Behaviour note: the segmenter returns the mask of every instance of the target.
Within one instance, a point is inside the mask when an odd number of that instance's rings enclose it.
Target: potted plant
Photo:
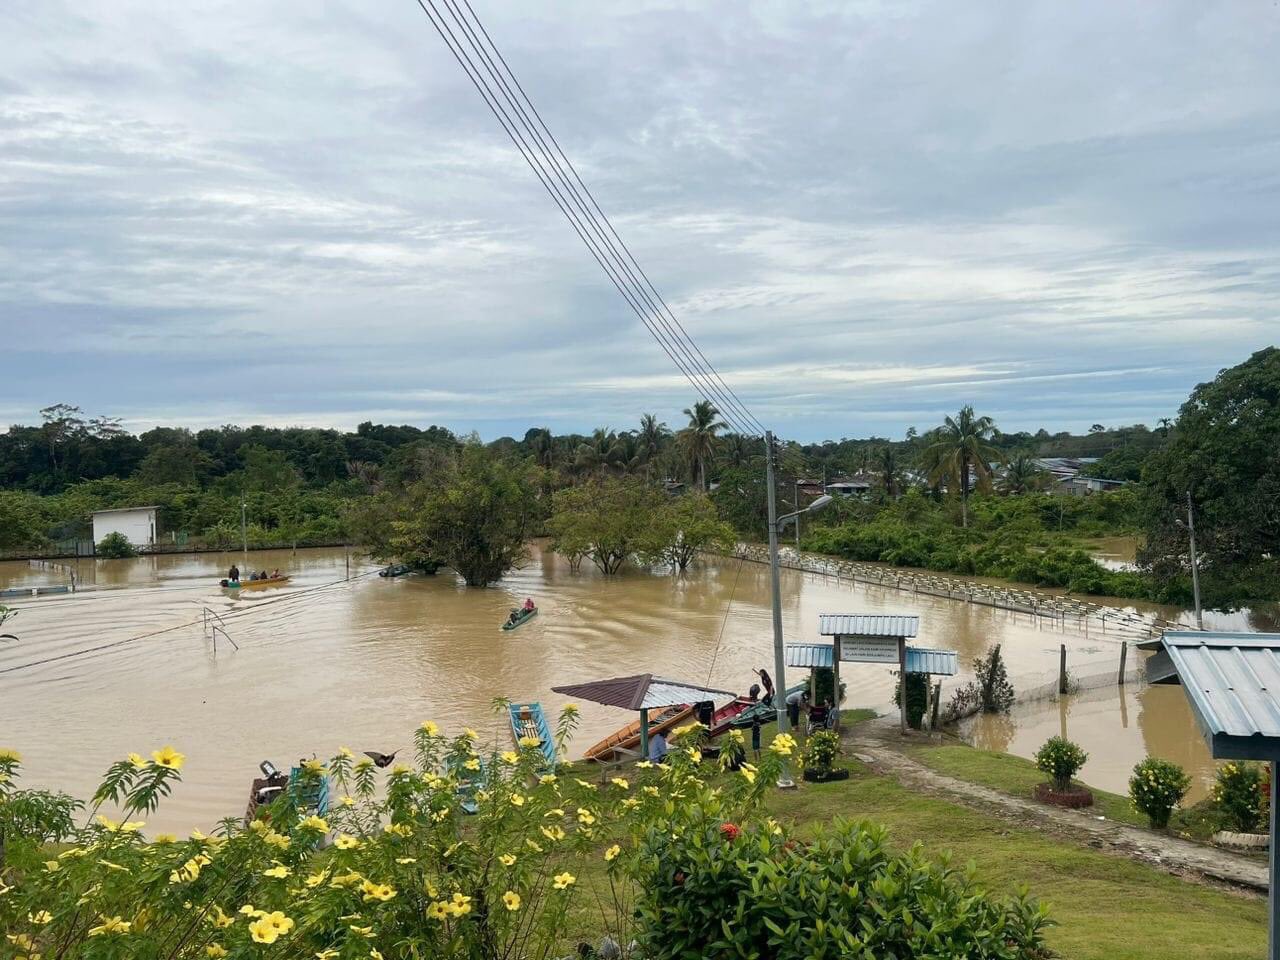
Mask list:
[[[849,771],[843,768],[836,769],[834,765],[841,751],[840,737],[837,733],[830,731],[818,731],[809,736],[802,759],[803,769],[803,776],[806,781],[823,782],[848,779]]]
[[[1089,755],[1078,745],[1062,736],[1054,736],[1045,742],[1035,756],[1036,766],[1050,777],[1050,782],[1036,785],[1034,792],[1036,799],[1068,808],[1079,808],[1093,805],[1093,796],[1088,789],[1071,781],[1087,760]]]

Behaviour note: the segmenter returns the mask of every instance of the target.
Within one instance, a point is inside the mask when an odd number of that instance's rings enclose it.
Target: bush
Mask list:
[[[815,731],[808,739],[803,757],[803,765],[806,770],[810,770],[821,776],[827,776],[833,771],[835,762],[841,751],[840,735],[831,731]]]
[[[101,558],[110,559],[115,559],[136,557],[138,552],[131,542],[122,534],[117,531],[106,535],[96,547],[96,555]]]
[[[930,680],[929,675],[917,673],[908,673],[906,679],[907,708],[906,712],[908,725],[913,729],[921,729],[923,719],[927,704],[927,693]],[[895,684],[893,699],[895,706],[901,707],[901,685]],[[895,671],[895,676],[900,676],[899,672]]]
[[[986,713],[1005,713],[1011,708],[1015,700],[1015,691],[1008,678],[999,643],[987,655],[974,658],[974,668],[976,679],[956,689],[947,710],[947,719],[956,720],[980,711]]]
[[[1054,736],[1047,740],[1035,755],[1036,766],[1050,777],[1055,790],[1066,791],[1070,788],[1071,781],[1087,761],[1088,754],[1076,744],[1060,736]]]
[[[1191,779],[1180,766],[1172,762],[1156,758],[1148,758],[1136,764],[1129,785],[1129,793],[1135,808],[1148,817],[1152,828],[1163,829],[1167,827],[1171,813],[1177,807],[1189,788]]]
[[[1241,762],[1228,762],[1218,769],[1212,797],[1223,815],[1234,830],[1246,833],[1256,832],[1262,827],[1264,810],[1263,787],[1263,771],[1259,765]]]

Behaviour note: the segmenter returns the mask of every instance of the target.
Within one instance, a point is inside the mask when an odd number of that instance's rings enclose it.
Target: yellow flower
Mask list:
[[[676,728],[672,733],[673,738],[678,738],[691,732],[701,729],[702,725],[697,722],[692,722]]]
[[[560,808],[553,808],[544,813],[544,818],[562,818],[564,815],[564,810]]]
[[[597,785],[580,779],[575,778],[575,782],[584,789],[595,791],[597,789]]]
[[[284,878],[290,876],[290,871],[288,867],[277,862],[277,865],[262,871],[262,875],[271,878]]]
[[[566,889],[576,882],[576,878],[568,872],[564,872],[553,877],[553,885],[555,889],[562,890]]]
[[[688,755],[694,763],[701,763],[702,759],[702,754],[700,750],[690,747],[692,748],[688,748]]]
[[[326,771],[323,761],[314,758],[302,761],[301,766],[306,773],[319,776],[324,775]]]
[[[326,820],[321,817],[315,815],[311,815],[302,820],[298,825],[300,829],[305,829],[314,830],[321,833],[326,833],[329,828]]]
[[[543,835],[548,839],[552,841],[556,841],[564,839],[565,835],[564,829],[558,826],[547,827],[545,826],[540,828]]]
[[[332,960],[340,955],[338,950],[326,949],[315,953],[315,957],[319,960]]]
[[[479,771],[481,768],[480,760],[476,757],[471,757],[463,763],[464,768],[470,771]]]
[[[517,861],[517,857],[510,854],[503,854],[499,856],[500,862],[505,866],[513,866]]]
[[[130,921],[125,921],[119,916],[101,918],[103,922],[98,926],[91,928],[87,934],[92,937],[108,934],[123,934],[128,933],[132,925]]]
[[[770,750],[777,755],[782,756],[789,756],[793,753],[796,743],[794,739],[790,734],[780,733],[775,736],[770,745]]]
[[[288,836],[272,831],[268,831],[263,838],[264,842],[281,849],[287,849],[291,842]]]
[[[328,875],[323,872],[314,873],[307,876],[304,881],[306,886],[310,888],[314,888],[324,882]]]
[[[171,746],[167,745],[158,750],[152,752],[151,757],[156,766],[177,771],[181,769],[185,761],[185,755],[178,752]]]
[[[234,918],[225,914],[221,907],[215,904],[213,908],[212,920],[216,928],[223,929],[234,924]]]
[[[354,753],[349,747],[341,746],[337,755],[345,759],[354,759]]]
[[[632,797],[622,799],[622,806],[628,808],[633,808],[639,805],[640,801],[636,798]]]
[[[27,918],[28,922],[38,926],[46,925],[52,921],[53,917],[49,911],[45,910],[41,910],[35,913],[28,913]]]
[[[329,887],[340,888],[347,887],[359,882],[363,879],[358,873],[352,872],[334,876],[330,881]]]
[[[360,842],[358,838],[345,834],[341,834],[334,840],[334,846],[340,850],[354,849],[360,846]]]
[[[371,960],[384,960],[383,955],[375,948],[371,948],[369,956],[370,956]]]
[[[249,924],[248,929],[254,942],[266,944],[272,944],[281,936],[288,934],[294,928],[294,921],[280,911],[274,911],[263,915],[253,922]]]
[[[392,769],[392,775],[406,775],[411,772],[411,768],[403,763],[397,763]]]
[[[127,757],[131,764],[136,768],[140,768],[145,767],[147,762],[146,759],[136,752],[130,752]]]
[[[35,944],[27,934],[10,934],[6,936],[8,940],[20,949],[29,951],[34,949]]]
[[[158,833],[152,839],[152,843],[158,845],[164,845],[171,844],[176,842],[176,835],[168,833]]]
[[[509,890],[504,893],[502,898],[505,906],[510,911],[518,911],[521,905],[521,899],[519,894]]]
[[[783,831],[781,827],[774,818],[771,817],[766,819],[765,823],[768,828],[770,833],[777,835],[781,835]]]
[[[529,749],[539,747],[542,742],[540,738],[532,736],[524,736],[519,739],[518,744],[521,748]]]
[[[60,868],[60,863],[56,860],[44,861],[45,871],[49,873],[57,872]]]
[[[613,777],[610,782],[622,789],[625,790],[629,789],[629,782],[627,779],[620,777]]]
[[[354,798],[349,796],[343,796],[340,801],[341,804],[346,807],[350,807],[354,806],[356,802]]]
[[[750,783],[754,783],[756,779],[756,768],[750,764],[743,764],[740,770],[741,775]]]
[[[412,828],[402,823],[390,823],[384,826],[384,833],[401,837],[407,837],[412,836]]]
[[[362,884],[363,900],[367,902],[373,900],[377,900],[383,902],[389,901],[395,897],[397,893],[395,889],[389,885],[383,884],[374,884],[367,880]]]
[[[530,838],[526,838],[525,843],[529,848],[538,853],[543,852],[543,848],[540,845]]]
[[[552,774],[544,774],[539,776],[539,783],[543,785],[548,785],[556,783],[557,779],[556,775]]]
[[[475,798],[478,803],[486,803],[491,797],[489,792],[481,789],[476,791]]]
[[[635,765],[637,769],[647,770],[653,768],[654,764],[648,760],[644,760],[639,762]]]
[[[621,852],[621,847],[615,843],[605,851],[604,856],[605,861],[609,862],[615,859]]]
[[[510,765],[516,765],[519,761],[519,755],[513,751],[504,751],[500,756],[502,761]]]
[[[396,859],[396,863],[402,865],[406,865],[413,864],[417,862],[416,858],[412,857],[401,857]]]
[[[445,920],[450,914],[449,905],[442,901],[435,901],[427,908],[427,914],[429,918],[437,920]]]
[[[595,823],[596,817],[588,810],[581,807],[577,809],[577,817],[580,823],[588,826]]]
[[[511,804],[517,807],[522,807],[525,802],[525,798],[519,794],[512,794],[509,799]]]
[[[358,926],[353,924],[348,928],[353,932],[365,938],[371,938],[373,935],[373,930],[372,926]]]
[[[120,823],[113,821],[99,813],[96,818],[98,822],[103,828],[109,832],[115,832],[132,833],[138,831],[145,826],[145,822],[139,821],[131,821]]]
[[[643,787],[642,790],[645,794],[653,796],[658,796],[659,792],[656,786],[649,785]]]
[[[218,943],[209,943],[205,949],[206,955],[210,958],[220,958],[228,955],[228,951]]]
[[[476,731],[470,728],[464,728],[463,732],[463,736],[468,739],[473,741],[478,740],[479,735]]]
[[[0,748],[0,762],[7,762],[20,763],[22,758],[20,753],[16,750],[11,748]]]
[[[430,720],[426,720],[421,725],[421,729],[429,736],[434,736],[438,734],[439,730],[437,724]]]
[[[373,763],[371,759],[367,757],[363,757],[358,759],[355,765],[355,769],[358,771],[362,771],[367,770],[373,767]]]
[[[576,715],[580,712],[578,706],[572,703],[567,703],[562,709],[562,714],[570,716]]]

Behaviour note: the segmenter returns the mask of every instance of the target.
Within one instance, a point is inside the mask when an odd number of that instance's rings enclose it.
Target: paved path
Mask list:
[[[1076,839],[1102,850],[1145,862],[1169,873],[1206,878],[1265,893],[1268,886],[1267,863],[1215,847],[1096,817],[1086,811],[1069,810],[1017,797],[939,773],[902,753],[893,742],[901,736],[895,726],[879,720],[855,726],[846,736],[852,755],[908,786],[933,794],[947,797],[1025,826]]]

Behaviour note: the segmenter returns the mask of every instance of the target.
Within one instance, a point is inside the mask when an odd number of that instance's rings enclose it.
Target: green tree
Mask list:
[[[640,429],[637,435],[637,441],[642,464],[645,470],[646,477],[651,477],[654,464],[663,450],[671,441],[671,432],[665,423],[658,420],[656,415],[647,413],[642,415]]]
[[[41,546],[47,542],[46,531],[51,523],[43,499],[33,494],[19,491],[0,491],[0,549],[12,549]]]
[[[301,479],[297,470],[290,462],[284,453],[255,444],[242,448],[240,454],[244,464],[243,475],[245,489],[252,491],[281,491],[298,486]]]
[[[706,494],[690,493],[670,500],[658,511],[654,520],[653,549],[650,559],[670,565],[682,573],[702,550],[730,550],[736,539],[732,527],[720,520],[714,504]]]
[[[719,432],[727,425],[718,419],[720,412],[710,401],[703,400],[684,410],[684,414],[689,417],[689,423],[676,437],[692,474],[696,473],[702,491],[707,491],[706,464],[714,456]]]
[[[897,496],[901,489],[902,472],[897,453],[893,446],[886,444],[880,448],[876,455],[874,463],[876,476],[883,489],[885,496],[892,500]]]
[[[1010,459],[999,481],[1000,491],[1009,494],[1022,494],[1045,489],[1049,477],[1039,465],[1034,457],[1027,453],[1021,452]]]
[[[960,494],[962,509],[962,526],[968,526],[968,504],[971,476],[975,478],[980,489],[989,489],[991,482],[990,462],[1001,459],[1000,451],[990,442],[995,428],[990,417],[976,415],[972,405],[965,405],[955,417],[947,416],[944,423],[937,431],[937,438],[925,451],[931,482],[945,482]]]
[[[137,475],[141,482],[148,485],[176,484],[184,486],[196,486],[206,478],[212,469],[212,462],[208,455],[192,442],[177,444],[164,444],[152,447],[140,464]]]
[[[537,467],[526,462],[499,456],[474,440],[440,463],[434,471],[407,489],[400,504],[392,504],[392,535],[386,538],[390,549],[403,559],[433,558],[453,568],[469,586],[486,586],[520,564],[525,555],[525,542],[537,527]]]
[[[1146,490],[1145,519],[1146,541],[1138,562],[1161,582],[1185,579],[1189,566],[1188,535],[1185,526],[1188,492],[1193,502],[1203,597],[1209,605],[1229,606],[1280,595],[1280,559],[1276,558],[1280,535],[1280,349],[1270,347],[1255,353],[1246,362],[1220,372],[1214,380],[1197,386],[1182,407],[1168,443],[1152,456],[1143,473]]]
[[[665,495],[651,486],[635,478],[599,477],[578,486],[558,491],[553,497],[552,512],[547,524],[553,538],[553,547],[572,560],[588,557],[605,575],[615,574],[632,555],[654,556],[660,553],[662,545],[658,516],[666,505]]]
[[[130,558],[137,556],[137,550],[123,534],[118,532],[113,532],[104,536],[102,540],[97,546],[96,555],[101,558],[110,559]]]

